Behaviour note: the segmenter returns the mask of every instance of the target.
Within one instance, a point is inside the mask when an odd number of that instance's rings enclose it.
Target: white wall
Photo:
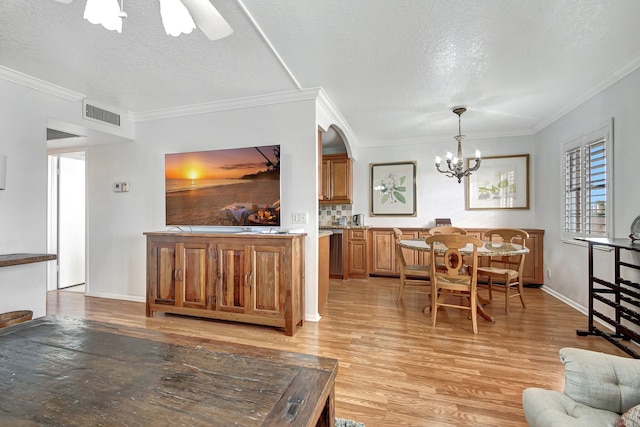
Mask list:
[[[6,190],[0,190],[0,254],[23,253],[47,253],[47,178],[46,123],[49,112],[56,111],[61,117],[71,117],[77,113],[81,118],[81,106],[74,103],[8,82],[0,78],[0,92],[2,96],[0,103],[0,153],[7,156],[7,171]],[[46,315],[46,262],[35,263],[0,268],[0,312],[26,309],[34,311],[34,317]]]
[[[489,156],[519,154],[530,154],[530,210],[507,210],[465,211],[465,180],[461,183],[438,172],[434,165],[436,155],[443,157],[447,151],[454,152],[457,143],[451,138],[441,142],[369,148],[359,148],[358,159],[354,164],[354,194],[353,213],[364,213],[366,225],[377,227],[422,227],[429,228],[435,226],[435,218],[451,218],[453,224],[463,227],[490,227],[505,226],[527,228],[534,228],[536,203],[534,190],[536,186],[536,176],[533,169],[537,159],[532,137],[515,137],[478,140],[468,136],[463,143],[463,154],[473,155],[476,149],[481,150],[483,156]],[[370,164],[417,160],[417,216],[370,216]]]
[[[561,242],[562,231],[561,216],[563,190],[562,171],[562,144],[596,129],[605,121],[614,118],[613,170],[614,180],[613,209],[614,237],[623,238],[628,237],[630,224],[636,216],[640,215],[640,200],[638,189],[638,161],[640,157],[640,144],[638,140],[640,133],[640,70],[636,70],[564,116],[540,132],[535,137],[537,159],[545,159],[535,164],[538,181],[536,188],[536,227],[546,229],[544,259],[546,268],[551,268],[551,278],[545,277],[545,285],[583,307],[588,306],[587,247]],[[613,253],[595,250],[595,273],[609,280],[613,280]],[[635,263],[639,260],[638,255],[634,255]]]
[[[136,141],[128,144],[89,147],[87,158],[88,163],[89,223],[89,250],[90,254],[88,284],[90,295],[117,298],[144,300],[146,280],[145,271],[145,231],[165,230],[164,157],[166,153],[230,148],[248,146],[281,144],[281,183],[282,229],[304,228],[307,234],[306,245],[306,316],[308,320],[317,319],[317,166],[315,100],[307,100],[280,104],[140,122],[136,125]],[[292,224],[292,212],[309,212],[309,225]],[[129,193],[113,193],[110,185],[117,181],[127,181],[131,184]]]

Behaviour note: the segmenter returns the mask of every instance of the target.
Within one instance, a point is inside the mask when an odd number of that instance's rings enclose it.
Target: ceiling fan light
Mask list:
[[[188,10],[199,29],[204,33],[209,40],[214,41],[228,36],[232,34],[233,30],[222,16],[210,2],[209,0],[182,0],[182,2]]]
[[[121,11],[117,0],[87,0],[83,18],[94,24],[99,24],[108,30],[115,30],[120,34],[122,30],[122,19],[119,15]]]
[[[187,34],[191,33],[196,26],[188,10],[180,0],[160,0],[160,8],[161,16],[165,32],[169,35],[176,37],[183,33]]]

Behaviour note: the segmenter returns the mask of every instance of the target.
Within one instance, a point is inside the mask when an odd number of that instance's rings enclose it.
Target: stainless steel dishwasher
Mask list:
[[[343,229],[324,229],[325,231],[329,231],[332,233],[329,237],[329,275],[333,278],[344,278],[344,250]]]

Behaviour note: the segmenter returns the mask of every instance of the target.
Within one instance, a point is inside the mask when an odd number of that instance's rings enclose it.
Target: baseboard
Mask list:
[[[143,296],[139,297],[134,296],[117,294],[103,293],[87,292],[84,296],[92,297],[110,299],[119,300],[123,300],[135,302],[141,302],[145,303],[147,299]]]

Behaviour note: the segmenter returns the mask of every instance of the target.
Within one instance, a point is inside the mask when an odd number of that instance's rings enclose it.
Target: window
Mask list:
[[[612,183],[610,171],[612,167],[612,140],[611,136],[612,123],[590,134],[564,144],[564,195],[563,234],[565,240],[570,240],[574,237],[611,237],[612,223],[611,201],[612,189]]]

